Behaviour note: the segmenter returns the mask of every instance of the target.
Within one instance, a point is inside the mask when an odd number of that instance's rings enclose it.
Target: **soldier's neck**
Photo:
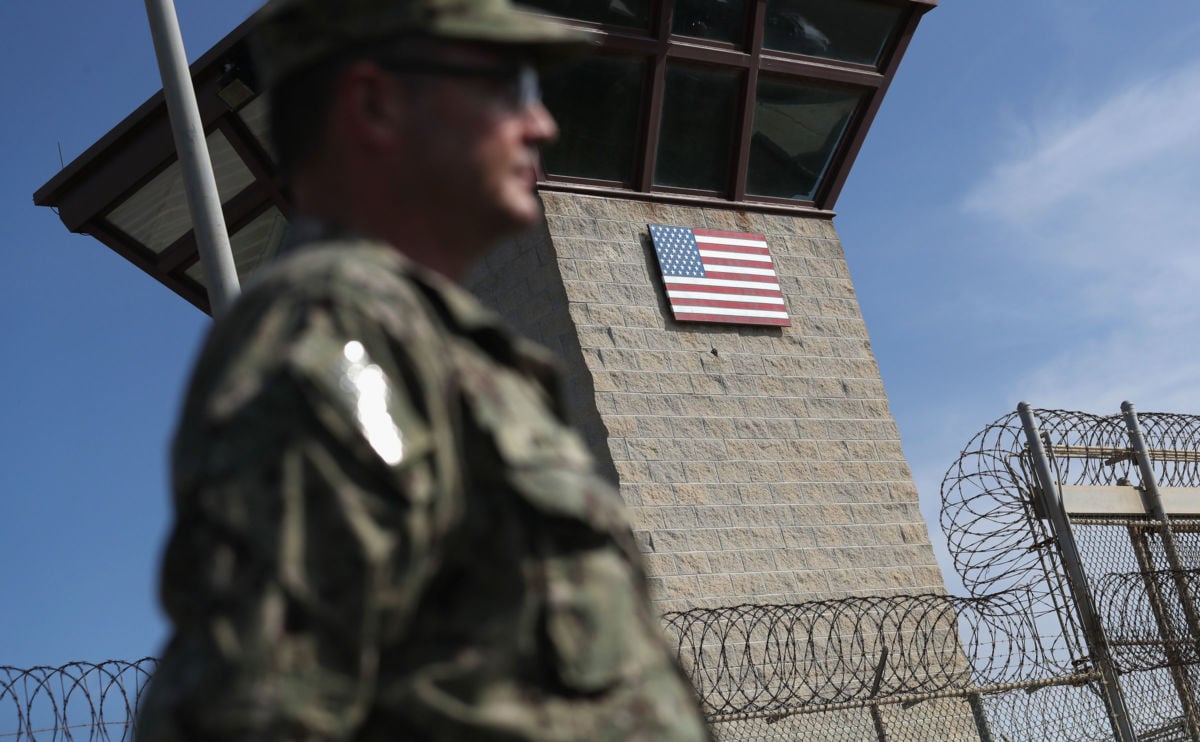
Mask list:
[[[378,193],[349,184],[324,181],[318,184],[298,177],[292,186],[297,216],[314,219],[351,231],[364,237],[389,243],[411,260],[456,282],[460,280],[477,257],[490,246],[482,240],[464,233],[461,215],[439,214],[429,208],[411,208],[411,201],[380,198]]]

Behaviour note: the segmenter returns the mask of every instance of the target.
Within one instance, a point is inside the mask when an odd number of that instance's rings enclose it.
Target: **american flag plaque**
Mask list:
[[[681,321],[790,326],[787,309],[764,235],[651,224],[649,228],[669,303],[675,319]]]

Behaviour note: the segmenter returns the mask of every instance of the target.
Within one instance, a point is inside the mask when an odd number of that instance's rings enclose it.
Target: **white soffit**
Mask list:
[[[276,207],[271,207],[230,237],[231,246],[238,275],[243,281],[276,253],[286,232],[287,221]],[[207,288],[202,266],[198,261],[186,271],[186,275]]]
[[[265,152],[272,153],[268,128],[268,114],[267,99],[265,95],[259,95],[237,111],[237,115],[255,137]]]
[[[181,164],[177,160],[109,212],[105,217],[110,223],[155,253],[160,253],[191,230],[192,224],[184,190]],[[221,201],[224,204],[254,182],[254,177],[223,134],[215,130],[206,139]]]

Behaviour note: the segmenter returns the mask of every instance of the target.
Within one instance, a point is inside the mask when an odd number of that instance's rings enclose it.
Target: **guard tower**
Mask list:
[[[544,80],[545,98],[565,133],[546,153],[539,184],[546,224],[497,248],[471,280],[471,287],[524,333],[559,351],[567,368],[570,410],[630,508],[662,611],[749,602],[776,603],[867,593],[942,591],[942,583],[833,220],[833,206],[920,19],[936,0],[533,0],[597,40],[594,52]],[[37,204],[56,207],[69,230],[91,235],[204,312],[209,307],[162,94],[149,100],[34,194]],[[247,21],[191,66],[238,271],[244,278],[273,253],[286,230],[289,203],[275,176],[255,72],[246,49]]]

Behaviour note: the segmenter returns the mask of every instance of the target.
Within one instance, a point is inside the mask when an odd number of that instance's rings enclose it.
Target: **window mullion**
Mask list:
[[[752,15],[750,24],[751,36],[749,48],[750,56],[750,65],[745,76],[742,105],[742,114],[737,135],[738,144],[736,149],[733,173],[734,179],[731,198],[735,201],[744,201],[750,149],[753,130],[755,103],[759,72],[767,0],[755,0],[752,6]]]
[[[657,154],[662,107],[665,89],[665,78],[667,51],[669,47],[670,23],[673,0],[658,0],[657,11],[652,29],[657,41],[657,48],[651,63],[651,77],[648,94],[649,104],[646,109],[641,140],[644,144],[642,162],[636,185],[638,190],[648,192],[652,189],[654,170]]]
[[[659,41],[660,45],[669,38],[671,31],[670,27],[673,7],[675,0],[657,0],[654,18],[652,22],[650,31],[651,35]]]

